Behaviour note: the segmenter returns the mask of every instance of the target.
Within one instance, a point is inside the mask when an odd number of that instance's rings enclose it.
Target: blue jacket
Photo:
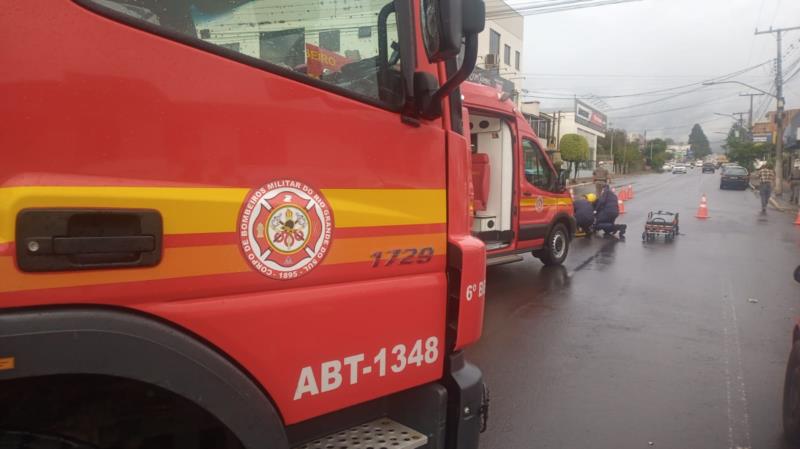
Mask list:
[[[588,226],[594,223],[594,210],[592,204],[588,200],[584,199],[576,199],[573,204],[574,210],[574,214],[576,222],[579,227],[584,226]]]
[[[618,197],[609,188],[605,188],[598,199],[595,204],[596,217],[598,223],[609,222],[613,222],[619,214],[618,201]]]

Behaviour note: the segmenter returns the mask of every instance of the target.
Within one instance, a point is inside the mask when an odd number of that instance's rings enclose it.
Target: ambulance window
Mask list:
[[[394,107],[398,107],[402,99],[402,86],[396,17],[394,13],[380,15],[381,11],[392,6],[392,0],[307,0],[298,2],[290,0],[79,0],[82,4],[148,30],[213,52],[278,73],[285,73],[294,78],[323,86],[335,86],[334,90]],[[384,36],[386,41],[382,52],[378,45]]]
[[[524,139],[522,144],[524,167],[524,175],[527,182],[543,190],[552,190],[554,177],[552,172],[543,153],[535,143],[528,139]]]

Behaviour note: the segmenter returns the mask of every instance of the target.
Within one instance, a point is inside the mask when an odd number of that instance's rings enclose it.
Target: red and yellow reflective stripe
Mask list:
[[[240,252],[236,230],[241,206],[249,190],[236,188],[110,187],[37,187],[0,187],[0,293],[7,292],[201,276],[246,272],[252,271]],[[164,252],[162,261],[157,267],[123,270],[103,270],[57,273],[23,273],[17,270],[13,260],[13,252],[16,216],[21,209],[38,207],[113,208],[144,208],[160,210],[164,224]],[[397,249],[432,247],[435,254],[446,254],[446,193],[444,189],[321,189],[331,206],[334,216],[333,243],[322,265],[370,262],[373,252]]]
[[[571,206],[573,201],[569,198],[542,197],[544,206]],[[520,207],[535,207],[537,199],[535,198],[529,198],[520,200]]]
[[[240,188],[170,187],[115,187],[34,186],[0,188],[0,244],[14,241],[16,215],[24,208],[49,207],[144,208],[159,210],[163,218],[165,235],[180,234],[235,232],[241,206],[249,190]],[[446,222],[446,191],[442,189],[320,189],[334,211],[335,228],[426,224]]]

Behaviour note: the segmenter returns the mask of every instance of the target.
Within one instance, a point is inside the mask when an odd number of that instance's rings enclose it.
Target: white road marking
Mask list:
[[[739,326],[731,280],[727,277],[723,280],[722,293],[723,355],[728,422],[728,435],[729,449],[751,449],[750,427],[746,386],[743,369],[741,345],[739,334]]]

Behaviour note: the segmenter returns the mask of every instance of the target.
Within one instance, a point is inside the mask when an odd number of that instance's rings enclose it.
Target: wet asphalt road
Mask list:
[[[626,203],[626,214],[617,221],[629,224],[627,241],[597,237],[575,240],[564,267],[545,268],[529,255],[523,262],[489,268],[484,334],[480,342],[467,352],[472,362],[480,366],[491,389],[490,428],[482,436],[482,449],[545,448],[782,448],[781,411],[783,377],[794,316],[800,315],[800,286],[793,281],[792,271],[800,262],[800,227],[792,226],[793,216],[770,209],[766,217],[759,216],[760,202],[752,191],[719,191],[719,174],[700,174],[696,168],[685,175],[655,174],[632,178],[636,198]],[[641,235],[648,210],[673,210],[681,214],[681,234],[673,244],[641,242]],[[708,194],[710,220],[702,221],[694,218],[703,191]]]

